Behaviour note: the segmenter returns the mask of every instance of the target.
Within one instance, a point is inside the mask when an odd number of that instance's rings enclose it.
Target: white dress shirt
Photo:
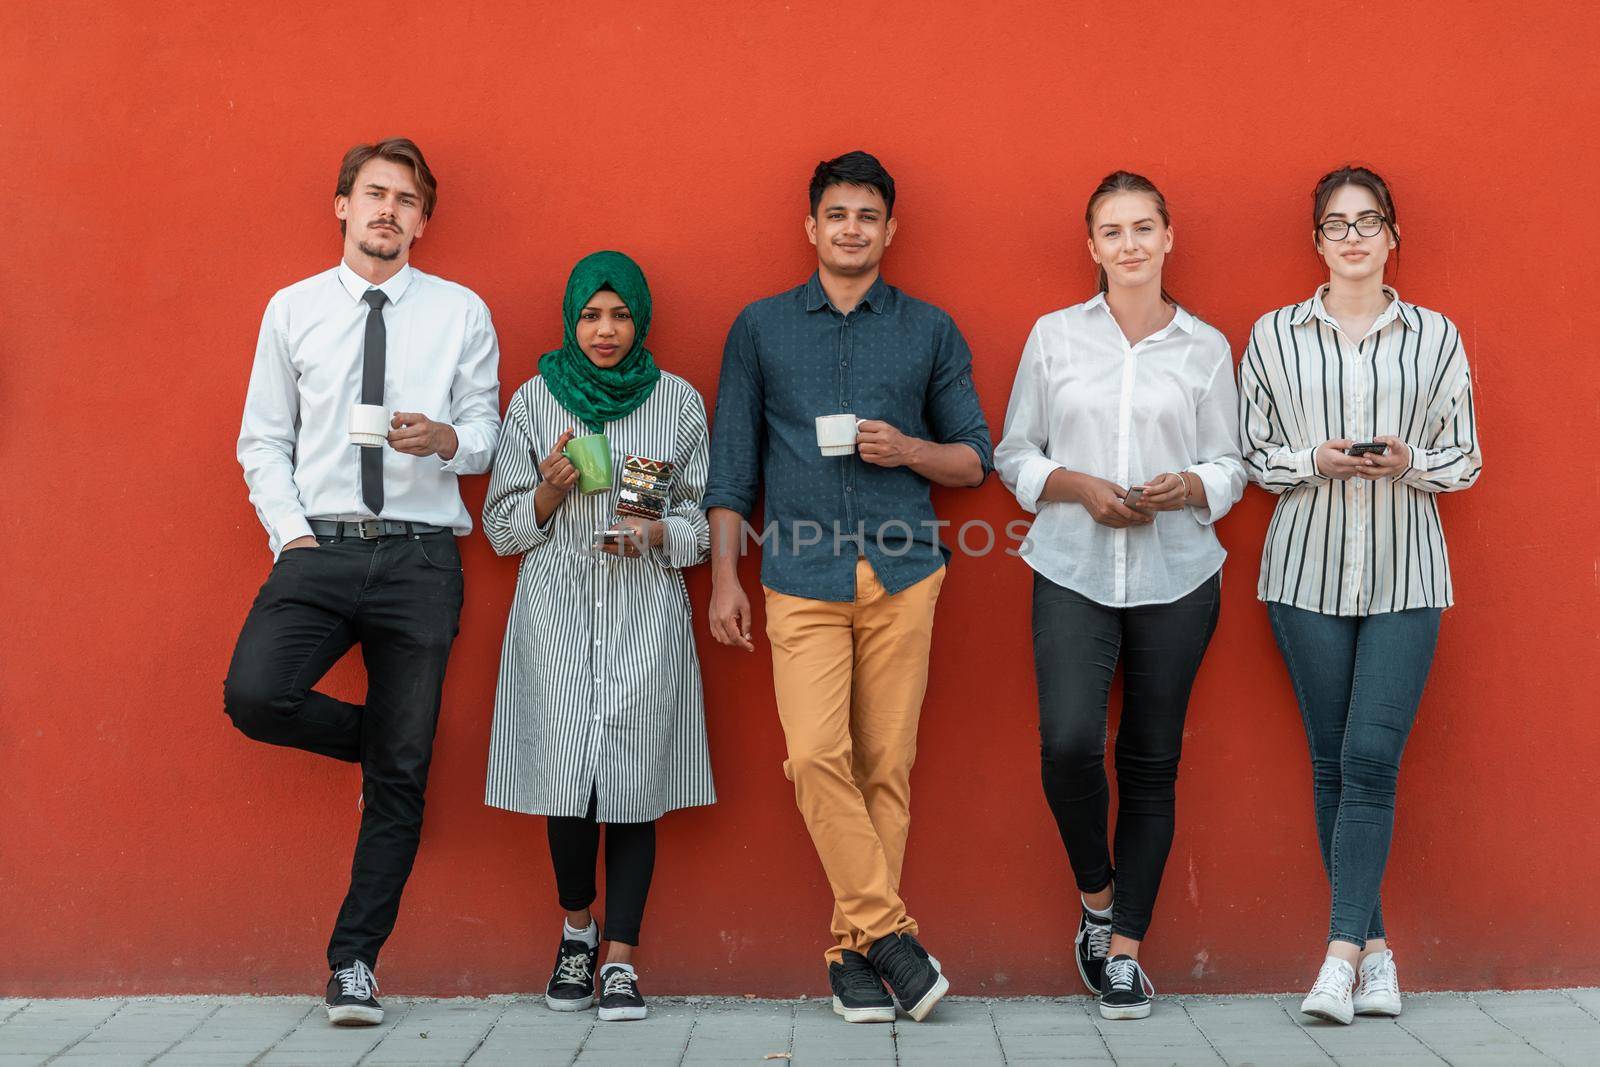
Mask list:
[[[1358,616],[1417,608],[1444,608],[1453,604],[1453,590],[1437,495],[1469,488],[1482,470],[1469,368],[1458,329],[1443,314],[1402,301],[1394,290],[1385,287],[1390,303],[1360,339],[1347,336],[1323,304],[1323,288],[1306,300],[1264,315],[1254,326],[1240,368],[1240,419],[1245,462],[1251,479],[1280,497],[1264,543],[1258,591],[1260,599],[1333,615]],[[1410,466],[1396,478],[1335,480],[1315,470],[1314,450],[1327,440],[1369,441],[1378,435],[1394,435],[1409,445]]]
[[[1025,561],[1045,578],[1106,606],[1121,607],[1174,602],[1195,589],[1219,570],[1226,555],[1211,526],[1241,497],[1245,482],[1236,429],[1236,394],[1230,348],[1223,335],[1179,306],[1170,325],[1130,346],[1101,294],[1089,301],[1039,318],[1025,345],[995,459],[1000,477],[1025,509],[1038,515],[1020,550]],[[1078,503],[1039,501],[1047,479],[1057,468],[1077,471],[1129,487],[1167,473],[1194,472],[1204,485],[1208,507],[1156,512],[1153,524],[1128,528],[1102,526]]]
[[[361,397],[365,328],[369,306],[361,297],[373,286],[342,261],[339,266],[287,287],[273,296],[264,315],[249,385],[237,449],[251,496],[275,556],[286,543],[312,533],[308,519],[357,519],[374,517],[363,501],[360,486],[360,448],[348,439],[349,410]],[[380,517],[450,527],[458,536],[471,532],[471,519],[459,495],[456,476],[488,471],[499,430],[498,345],[487,307],[471,290],[406,266],[379,287],[389,299],[382,311],[386,331],[384,405],[389,412],[416,412],[454,427],[459,446],[453,459],[410,456],[383,445],[384,506]]]

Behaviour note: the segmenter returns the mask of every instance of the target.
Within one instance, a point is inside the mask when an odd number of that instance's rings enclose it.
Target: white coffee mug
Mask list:
[[[815,421],[818,446],[823,456],[843,456],[855,453],[859,421],[855,415],[846,413],[816,417]]]
[[[350,441],[354,444],[365,447],[380,447],[385,443],[389,429],[390,416],[384,406],[358,403],[351,406],[348,425]]]

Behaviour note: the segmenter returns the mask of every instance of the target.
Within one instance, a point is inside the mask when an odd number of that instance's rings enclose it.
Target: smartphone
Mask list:
[[[1363,456],[1371,454],[1380,455],[1387,453],[1387,445],[1377,442],[1359,442],[1353,444],[1344,451],[1346,455],[1354,457]]]
[[[1133,486],[1127,492],[1122,502],[1125,507],[1134,508],[1145,493],[1146,486]]]
[[[598,548],[604,545],[622,545],[629,534],[626,528],[612,527],[596,530],[593,539],[593,546]]]

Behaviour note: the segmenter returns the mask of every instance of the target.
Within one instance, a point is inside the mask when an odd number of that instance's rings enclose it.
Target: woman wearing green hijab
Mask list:
[[[714,803],[700,675],[682,569],[706,560],[710,535],[700,504],[709,460],[704,402],[688,381],[659,369],[644,344],[651,320],[650,290],[636,263],[608,250],[587,256],[572,269],[563,304],[564,344],[539,359],[539,374],[520,387],[509,402],[484,511],[484,528],[497,554],[523,556],[501,656],[485,797],[488,805],[546,817],[559,901],[567,915],[545,1001],[553,1010],[580,1011],[594,1003],[600,933],[588,909],[596,898],[595,868],[604,825],[607,961],[599,976],[601,1020],[644,1018],[646,1010],[632,963],[654,864],[656,820],[672,809]],[[612,489],[580,493],[577,470],[564,453],[573,437],[603,434],[609,445]],[[603,542],[596,535],[611,528],[626,529],[621,543]]]

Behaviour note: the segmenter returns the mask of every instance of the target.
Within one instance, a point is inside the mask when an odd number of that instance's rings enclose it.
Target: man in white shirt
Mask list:
[[[225,684],[225,710],[247,737],[361,764],[363,810],[349,887],[329,945],[328,1015],[335,1024],[375,1024],[383,1019],[372,969],[393,926],[420,837],[427,775],[448,655],[457,630],[464,585],[455,537],[470,533],[471,521],[458,493],[457,477],[488,471],[499,429],[497,344],[488,310],[475,293],[410,267],[409,251],[432,215],[437,186],[417,146],[405,138],[351,148],[342,164],[333,205],[344,236],[341,264],[280,291],[269,302],[258,342],[237,449],[253,502],[276,560],[243,626]],[[365,703],[351,705],[310,688],[357,642],[368,670]],[[386,444],[362,448],[350,437],[352,405],[379,404],[391,416]]]

